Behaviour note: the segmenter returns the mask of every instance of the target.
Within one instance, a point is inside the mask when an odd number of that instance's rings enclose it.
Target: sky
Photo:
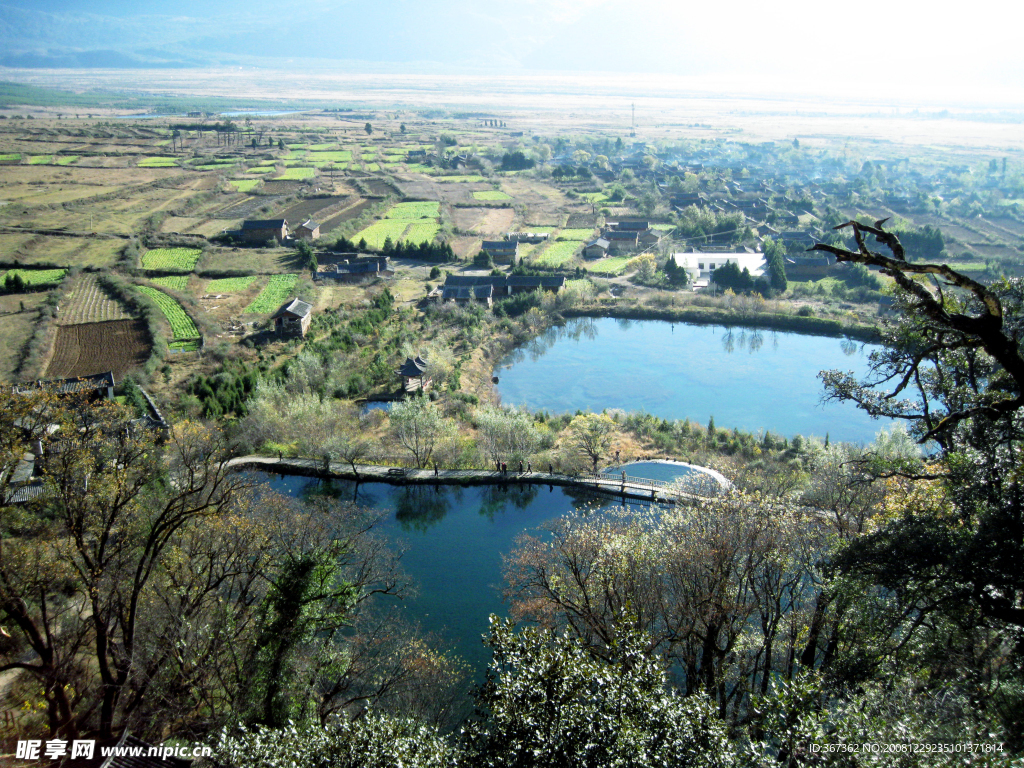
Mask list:
[[[807,0],[734,0],[728,3],[649,0],[507,0],[499,4],[471,0],[219,0],[160,0],[0,0],[0,63],[17,66],[30,54],[38,65],[84,51],[115,51],[142,61],[168,61],[192,66],[245,64],[272,68],[313,59],[384,71],[487,73],[570,72],[656,74],[794,92],[849,90],[892,98],[987,102],[993,105],[1024,106],[1024,49],[1017,43],[1017,22],[1005,14],[1011,4],[987,0],[955,6],[947,1],[867,0],[846,4]]]

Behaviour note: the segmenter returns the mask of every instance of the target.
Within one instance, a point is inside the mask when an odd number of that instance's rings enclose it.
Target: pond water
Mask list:
[[[508,615],[502,596],[502,555],[512,552],[517,535],[574,510],[595,509],[620,502],[611,498],[543,485],[476,486],[470,487],[410,485],[396,486],[381,483],[325,482],[307,477],[264,475],[271,488],[295,497],[310,493],[328,493],[342,500],[354,501],[382,512],[385,516],[380,532],[407,547],[401,559],[402,568],[417,584],[418,594],[403,601],[402,610],[428,632],[433,633],[471,665],[480,680],[491,655],[481,642],[481,636],[487,632],[489,614]]]
[[[867,355],[876,347],[847,339],[757,329],[604,318],[579,318],[550,330],[501,361],[494,371],[503,403],[551,412],[600,411],[607,409],[647,412],[663,418],[691,420],[705,425],[712,415],[718,427],[735,427],[754,432],[765,430],[787,436],[799,434],[868,444],[884,423],[872,419],[849,403],[822,403],[823,388],[817,373],[835,368],[863,377],[867,371]]]

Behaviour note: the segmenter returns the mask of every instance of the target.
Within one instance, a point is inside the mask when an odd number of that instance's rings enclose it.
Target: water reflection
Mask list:
[[[463,489],[458,486],[420,485],[398,486],[393,497],[395,516],[403,530],[423,532],[441,522],[451,509],[453,504],[458,505],[462,503]]]
[[[539,493],[540,485],[515,485],[501,484],[501,485],[482,486],[479,513],[486,518],[492,519],[510,507],[520,510],[528,508],[534,501]]]
[[[740,327],[698,326],[657,321],[575,317],[563,326],[552,328],[500,362],[500,395],[504,402],[553,413],[618,409],[628,412],[646,411],[661,418],[684,419],[705,423],[712,414],[720,425],[748,430],[768,429],[782,435],[824,436],[829,431],[833,439],[865,443],[873,439],[880,425],[850,403],[821,404],[822,388],[817,376],[822,369],[851,369],[858,378],[868,374],[867,352],[873,347],[846,339]]]

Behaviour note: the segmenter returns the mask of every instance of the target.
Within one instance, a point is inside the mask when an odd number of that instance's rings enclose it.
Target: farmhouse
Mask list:
[[[834,272],[838,266],[835,257],[829,254],[821,254],[822,255],[790,256],[785,258],[785,269],[787,277],[798,280],[822,278]]]
[[[482,241],[481,250],[487,252],[495,261],[505,263],[513,261],[518,254],[518,241],[486,241]]]
[[[489,307],[493,304],[494,286],[490,284],[481,284],[469,286],[443,286],[441,292],[441,301],[465,305],[473,301],[483,303]]]
[[[627,252],[636,249],[638,245],[638,233],[633,231],[603,230],[601,237],[609,243],[609,251],[613,253]]]
[[[597,259],[605,257],[609,251],[610,245],[609,241],[603,238],[598,238],[585,245],[582,252],[585,259]]]
[[[694,290],[698,290],[708,287],[714,275],[714,271],[728,263],[735,263],[740,270],[747,269],[753,278],[765,275],[766,263],[763,253],[756,252],[693,252],[674,254],[676,264],[687,271],[690,276],[690,282]]]
[[[309,328],[312,315],[312,305],[296,298],[284,303],[272,317],[275,324],[275,332],[283,336],[296,336],[303,337]]]
[[[321,265],[313,275],[314,280],[333,280],[346,283],[354,283],[365,282],[380,277],[392,276],[395,272],[390,268],[387,256],[360,257],[353,254],[348,258],[344,258],[337,263]]]
[[[294,234],[296,238],[307,240],[316,240],[320,238],[320,225],[312,219],[309,219],[295,228]]]
[[[549,234],[545,233],[519,232],[508,232],[505,236],[506,241],[521,243],[529,243],[534,244],[543,242],[549,239]]]
[[[60,397],[75,396],[83,396],[90,401],[102,399],[113,399],[115,382],[113,372],[106,372],[93,375],[61,379],[39,380],[29,385],[15,386],[14,392],[20,394],[28,393],[34,390],[43,390],[48,391]]]
[[[469,300],[468,294],[461,294],[453,290],[464,288],[470,289],[480,286],[489,286],[491,299],[500,298],[515,294],[541,289],[557,293],[565,287],[565,276],[494,276],[448,275],[442,288],[441,301],[458,301],[460,296],[465,296],[465,301]],[[483,296],[475,297],[477,301],[484,301]]]
[[[281,219],[273,220],[247,220],[243,222],[240,232],[242,240],[248,243],[262,244],[272,239],[281,244],[289,234],[289,230],[286,220]]]

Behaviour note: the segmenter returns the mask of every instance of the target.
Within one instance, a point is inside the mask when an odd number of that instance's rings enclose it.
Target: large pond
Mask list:
[[[491,657],[481,642],[481,636],[487,632],[489,614],[507,615],[507,607],[502,598],[502,555],[512,552],[517,536],[555,518],[577,510],[593,510],[603,506],[621,503],[616,499],[542,485],[477,486],[463,488],[452,486],[394,486],[380,483],[326,482],[304,477],[264,475],[274,490],[294,496],[310,493],[328,493],[344,501],[353,501],[383,512],[382,533],[406,548],[401,560],[402,567],[417,587],[417,594],[403,601],[402,609],[408,618],[439,638],[472,666],[479,680]]]
[[[823,388],[818,375],[821,370],[837,369],[863,376],[867,370],[867,355],[874,347],[853,340],[756,329],[600,318],[580,318],[548,331],[502,360],[495,370],[502,402],[551,412],[600,411],[610,409],[647,412],[665,418],[687,418],[705,425],[712,415],[718,427],[736,427],[751,431],[766,430],[786,436],[813,435],[851,442],[871,442],[882,425],[849,403],[822,403]]]

